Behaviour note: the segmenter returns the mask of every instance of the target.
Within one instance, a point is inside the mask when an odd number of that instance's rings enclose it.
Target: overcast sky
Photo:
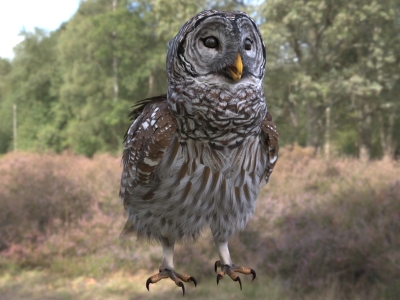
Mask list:
[[[80,2],[80,0],[0,0],[0,57],[12,59],[14,55],[12,48],[23,40],[19,34],[21,30],[32,31],[36,27],[42,28],[47,30],[52,31],[58,28],[62,22],[69,20],[77,10]]]

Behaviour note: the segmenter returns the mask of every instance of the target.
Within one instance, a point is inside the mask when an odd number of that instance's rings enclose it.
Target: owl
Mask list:
[[[257,25],[245,12],[227,12],[208,10],[200,13],[185,23],[168,45],[166,64],[168,87],[166,95],[143,100],[133,112],[135,120],[126,132],[122,163],[123,167],[120,190],[120,196],[128,217],[121,236],[135,234],[138,238],[160,243],[163,251],[162,260],[159,272],[147,279],[146,287],[168,277],[185,292],[184,282],[197,283],[195,277],[176,272],[173,259],[175,243],[195,242],[206,227],[210,228],[219,257],[214,266],[218,283],[225,275],[242,285],[239,273],[256,277],[255,271],[250,268],[233,264],[228,247],[229,238],[237,232],[243,230],[255,210],[256,199],[260,190],[268,181],[278,158],[278,133],[267,108],[263,90],[266,56],[264,44]]]

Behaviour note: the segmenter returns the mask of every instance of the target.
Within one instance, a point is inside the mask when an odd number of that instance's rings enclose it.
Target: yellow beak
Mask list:
[[[243,69],[243,65],[241,57],[239,53],[238,54],[233,66],[228,66],[228,68],[230,75],[233,80],[237,81],[241,79]]]

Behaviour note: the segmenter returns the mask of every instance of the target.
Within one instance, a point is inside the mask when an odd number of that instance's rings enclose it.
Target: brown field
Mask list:
[[[309,149],[295,148],[284,148],[270,182],[260,195],[256,213],[244,232],[237,234],[229,244],[235,263],[251,266],[258,272],[255,282],[243,277],[243,292],[237,284],[226,277],[217,287],[213,267],[218,258],[208,233],[195,245],[179,245],[176,250],[175,265],[178,271],[188,272],[198,280],[197,289],[186,283],[186,297],[197,299],[397,299],[400,292],[400,163],[393,161],[374,161],[363,163],[355,159],[338,157],[330,160],[314,157]],[[181,291],[169,279],[150,286],[150,293],[144,288],[147,277],[155,273],[161,261],[161,247],[131,240],[119,240],[118,235],[125,222],[125,216],[118,195],[120,171],[119,158],[104,154],[98,155],[91,159],[66,153],[60,154],[9,153],[0,158],[0,299],[170,299],[181,298]]]

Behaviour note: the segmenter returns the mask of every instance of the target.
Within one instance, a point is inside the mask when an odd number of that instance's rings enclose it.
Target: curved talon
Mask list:
[[[179,286],[181,287],[183,292],[183,296],[185,296],[185,288],[183,282],[179,282],[178,285]]]
[[[253,276],[252,280],[253,282],[256,277],[256,272],[252,269],[251,268],[251,273]]]
[[[149,292],[149,285],[151,282],[150,278],[148,278],[146,282],[146,287]]]
[[[240,285],[240,289],[242,290],[242,285],[240,277],[239,276],[233,281],[238,281]]]
[[[217,261],[216,261],[214,266],[215,274],[217,272],[217,268],[221,266],[221,264],[219,260]]]
[[[183,282],[191,282],[191,280],[194,284],[196,288],[197,284],[197,280],[193,277],[185,274],[180,274],[176,272],[173,270],[165,268],[159,273],[152,276],[147,279],[146,283],[146,287],[149,292],[149,285],[152,284],[156,283],[163,279],[169,278],[173,281],[174,281],[177,286],[182,288],[183,297],[185,294],[185,287]]]
[[[191,277],[188,279],[194,283],[195,287],[197,286],[197,282],[195,278],[191,276]]]
[[[218,274],[217,277],[217,286],[219,284],[219,280],[223,278],[224,277],[220,274]]]

